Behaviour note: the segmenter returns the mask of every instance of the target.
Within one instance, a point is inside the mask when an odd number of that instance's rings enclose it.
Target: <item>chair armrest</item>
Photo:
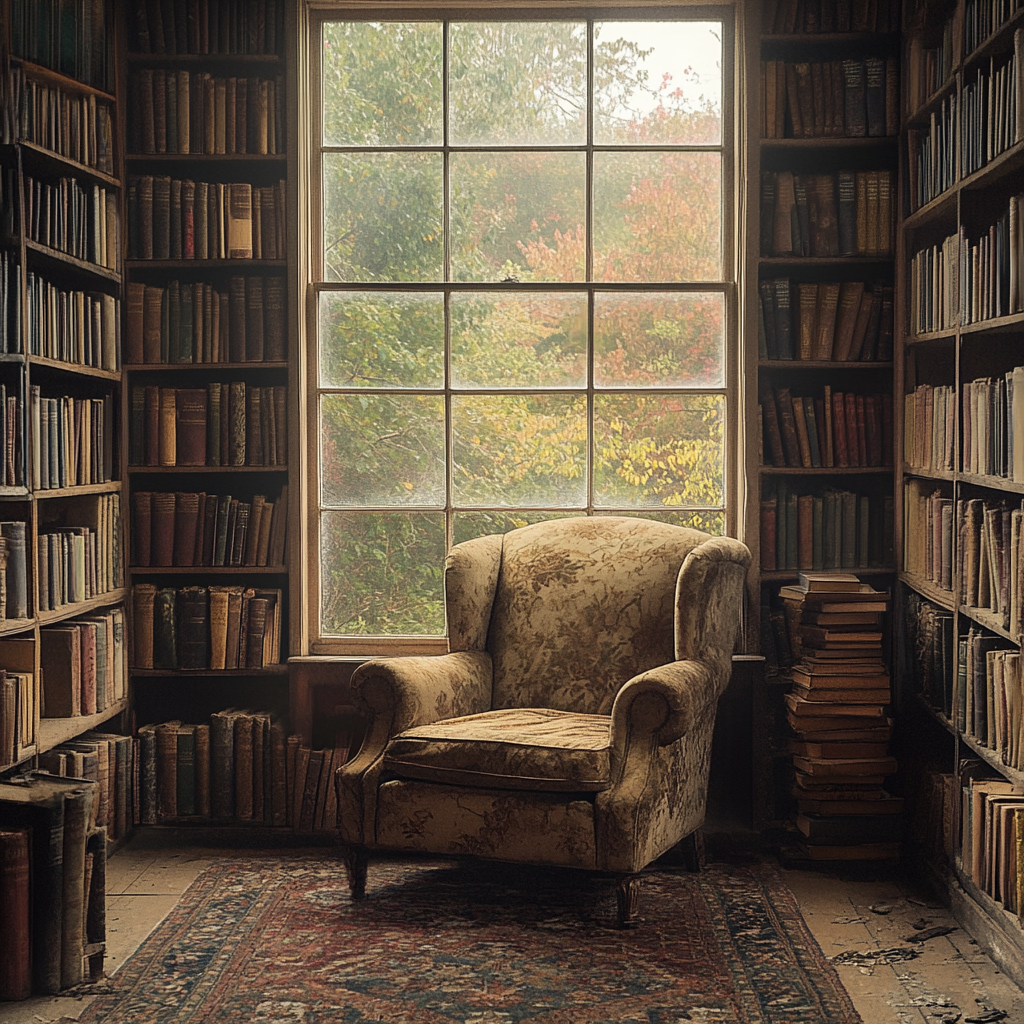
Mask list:
[[[687,733],[696,719],[706,713],[709,706],[713,707],[718,695],[713,672],[709,666],[695,661],[676,661],[650,670],[628,680],[617,693],[611,713],[611,743],[613,750],[623,753],[641,737],[653,736],[658,746],[668,745]]]
[[[492,667],[490,655],[485,652],[459,652],[440,656],[376,659],[363,664],[352,674],[351,687],[355,705],[368,714],[375,724],[381,719],[388,723],[387,738],[416,726],[430,724],[438,720],[483,712],[491,708]],[[368,736],[377,731],[371,726]]]

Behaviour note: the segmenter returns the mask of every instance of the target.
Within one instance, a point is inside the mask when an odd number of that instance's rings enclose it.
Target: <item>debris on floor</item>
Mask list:
[[[886,949],[876,950],[846,950],[831,957],[832,964],[847,965],[861,967],[871,967],[895,963],[914,959],[921,955],[920,950],[898,947],[891,947]]]
[[[956,930],[956,926],[944,925],[940,925],[924,929],[910,934],[904,937],[904,941],[918,943],[924,942],[930,939],[948,934]]]
[[[870,905],[869,910],[873,913],[880,915],[888,915],[895,909],[894,905],[882,903]]]

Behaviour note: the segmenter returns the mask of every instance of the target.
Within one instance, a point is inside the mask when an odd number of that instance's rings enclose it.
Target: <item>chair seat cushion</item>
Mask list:
[[[384,770],[387,774],[454,785],[536,791],[575,792],[597,792],[610,788],[610,717],[542,709],[507,709],[445,720],[407,730],[391,740],[385,754]]]

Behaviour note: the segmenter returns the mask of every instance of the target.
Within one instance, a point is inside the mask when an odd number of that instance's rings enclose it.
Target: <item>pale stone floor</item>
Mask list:
[[[866,1024],[949,1024],[994,1008],[1006,1011],[1005,1024],[1024,1024],[1024,994],[1005,977],[965,932],[959,930],[925,942],[920,958],[888,966],[836,968]],[[846,950],[869,951],[904,945],[901,940],[923,916],[935,925],[954,923],[945,910],[921,890],[897,881],[848,880],[830,873],[787,870],[781,873],[797,898],[808,925],[828,957]],[[108,861],[107,972],[114,973],[174,906],[180,896],[207,865],[219,859],[253,855],[253,851],[221,850],[187,846],[161,847],[152,834],[142,833]],[[0,1005],[0,1024],[32,1024],[77,1019],[91,998],[36,997],[22,1003]],[[868,908],[882,904],[894,909],[881,916]],[[279,856],[283,851],[269,851],[268,856]]]

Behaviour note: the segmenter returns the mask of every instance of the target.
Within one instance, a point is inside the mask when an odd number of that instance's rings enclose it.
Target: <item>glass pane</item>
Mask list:
[[[349,635],[443,635],[445,627],[443,591],[443,569],[445,554],[445,522],[443,513],[359,513],[327,512],[321,514],[321,634],[326,636]]]
[[[323,158],[324,218],[324,271],[326,281],[436,281],[442,278],[443,171],[440,153],[325,153]]]
[[[718,387],[724,385],[725,303],[723,293],[685,293],[654,292],[622,295],[599,293],[595,295],[594,322],[594,373],[596,386],[608,387]]]
[[[586,399],[583,395],[526,395],[453,396],[452,401],[452,457],[453,503],[462,506],[518,507],[583,506],[586,498]]]
[[[584,513],[532,512],[492,512],[456,513],[453,517],[453,529],[454,543],[458,544],[478,537],[496,534],[503,534],[515,529],[541,522],[581,515]]]
[[[674,525],[697,529],[715,536],[723,536],[725,529],[725,512],[716,510],[682,511],[665,511],[658,509],[646,509],[640,512],[632,511],[616,511],[602,514],[610,514],[649,519]]]
[[[681,144],[719,144],[721,139],[721,22],[665,22],[645,21],[641,22],[596,22],[594,27],[595,143],[608,145]]]
[[[323,26],[323,141],[326,146],[379,146],[440,145],[442,141],[442,28],[440,23],[397,23],[329,22]]]
[[[717,152],[690,152],[662,153],[595,153],[594,158],[594,280],[621,282],[700,281],[721,279],[722,231],[721,206],[721,158]]]
[[[487,22],[483,23],[453,23],[450,28],[449,127],[452,145],[542,145],[583,144],[586,139],[586,26],[578,22]]]
[[[321,387],[365,388],[427,387],[443,387],[444,331],[443,293],[414,294],[387,292],[322,292],[319,297],[319,371]]]
[[[582,281],[585,271],[585,155],[581,153],[460,153],[450,157],[452,279],[460,281],[547,280]]]
[[[445,494],[444,443],[444,402],[442,396],[392,395],[349,395],[328,394],[321,396],[320,410],[322,501],[323,506],[361,506],[443,505]]]
[[[725,397],[712,395],[630,395],[597,395],[594,399],[594,504],[601,507],[716,506],[724,505],[724,447]]]
[[[511,293],[485,292],[472,294],[452,294],[450,302],[451,330],[451,374],[453,387],[551,387],[586,386],[587,324],[587,297],[581,293]]]

